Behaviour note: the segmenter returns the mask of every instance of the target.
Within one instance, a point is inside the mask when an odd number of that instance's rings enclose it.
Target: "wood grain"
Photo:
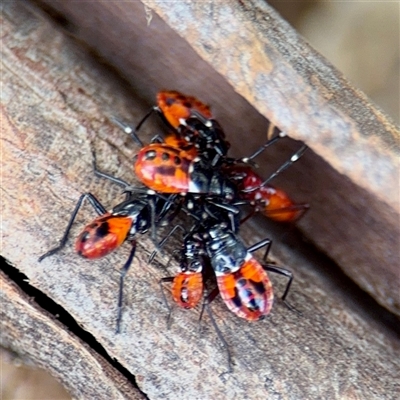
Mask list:
[[[126,87],[126,82],[120,80],[46,20],[37,16],[17,2],[2,4],[3,31],[1,123],[2,135],[2,255],[28,277],[29,283],[67,310],[81,327],[93,335],[110,357],[114,358],[134,376],[141,391],[149,398],[306,398],[395,398],[398,392],[399,350],[398,337],[376,319],[359,308],[351,296],[324,277],[310,260],[293,247],[275,242],[272,255],[278,263],[294,270],[296,279],[290,297],[291,304],[302,312],[302,317],[288,310],[277,300],[272,313],[266,320],[254,323],[238,320],[218,299],[212,306],[215,317],[230,347],[235,363],[233,374],[227,374],[226,356],[208,320],[204,319],[202,334],[198,330],[199,311],[185,312],[174,311],[172,329],[166,329],[166,311],[157,281],[167,273],[160,267],[168,262],[168,254],[160,256],[154,265],[148,265],[147,258],[154,246],[147,236],[140,237],[137,257],[127,277],[122,330],[121,334],[115,335],[116,301],[119,273],[130,249],[124,248],[100,261],[81,260],[73,251],[72,238],[60,253],[38,264],[37,258],[58,242],[80,193],[91,190],[108,208],[122,198],[119,188],[93,177],[90,148],[95,147],[102,169],[132,182],[131,160],[137,149],[107,118],[111,115],[124,116],[136,122],[147,108]],[[0,287],[4,302],[1,335],[6,338],[5,344],[15,351],[29,355],[60,378],[76,398],[104,398],[98,393],[113,390],[111,398],[117,398],[122,391],[110,373],[87,348],[41,310],[27,303],[21,293],[6,282]],[[255,221],[243,229],[242,235],[251,244],[269,234],[264,225]],[[79,215],[72,231],[73,238],[94,215],[88,206]],[[271,276],[278,297],[284,286],[284,280]],[[87,367],[85,372],[69,365],[80,356]],[[145,138],[153,134],[155,130],[148,129]],[[29,336],[24,330],[33,327]]]
[[[83,399],[91,398],[106,399],[130,399],[135,400],[144,399],[140,392],[132,387],[131,383],[86,344],[67,331],[64,326],[36,305],[35,301],[31,299],[14,284],[10,282],[6,275],[0,272],[1,327],[0,334],[2,345],[18,353],[22,356],[33,360],[36,365],[50,371],[53,376],[60,380],[67,389],[78,398]]]

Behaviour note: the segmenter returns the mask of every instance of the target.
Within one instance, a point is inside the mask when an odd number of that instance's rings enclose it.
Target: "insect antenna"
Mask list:
[[[243,193],[247,193],[252,192],[259,189],[267,184],[278,175],[283,171],[285,170],[300,158],[305,152],[308,148],[308,146],[307,145],[303,145],[298,151],[291,156],[289,160],[288,160],[283,164],[263,182],[258,186],[253,187],[248,189],[243,189],[242,191]]]

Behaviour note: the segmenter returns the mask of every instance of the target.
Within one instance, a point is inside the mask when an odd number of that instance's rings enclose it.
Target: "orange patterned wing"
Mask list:
[[[197,111],[207,119],[213,118],[209,106],[203,103],[196,98],[191,96],[187,96],[177,91],[160,91],[157,95],[157,105],[170,125],[176,129],[183,122],[181,121],[189,118],[193,110]]]
[[[124,216],[115,216],[109,213],[98,217],[91,223],[87,225],[77,239],[75,244],[75,248],[78,254],[86,258],[93,259],[103,257],[116,249],[126,240],[133,222],[131,218]]]
[[[140,181],[150,189],[163,193],[186,193],[189,189],[189,171],[192,160],[186,157],[180,150],[164,144],[151,144],[141,149],[139,153],[134,167],[136,175]]]
[[[304,209],[296,209],[296,205],[288,196],[285,192],[279,189],[270,187],[269,188],[261,188],[260,191],[267,192],[268,189],[268,202],[260,210],[264,215],[273,220],[281,222],[288,222],[295,221],[304,213]]]
[[[249,254],[245,261],[237,271],[230,273],[217,276],[217,281],[220,293],[225,303],[230,310],[240,317],[250,321],[257,320],[268,314],[271,310],[273,302],[273,293],[272,286],[267,274],[257,260]]]
[[[164,139],[164,143],[172,147],[179,148],[181,156],[185,156],[185,158],[192,160],[196,158],[198,156],[198,152],[197,148],[193,145],[188,143],[185,139],[179,137],[175,134],[168,134]]]
[[[251,202],[254,206],[256,211],[260,211],[262,214],[271,219],[280,222],[292,222],[298,220],[308,207],[306,204],[295,204],[284,191],[269,185],[265,185],[254,191],[240,194],[242,198]],[[250,166],[234,165],[224,169],[227,174],[236,184],[239,191],[254,188],[262,184],[263,180]]]

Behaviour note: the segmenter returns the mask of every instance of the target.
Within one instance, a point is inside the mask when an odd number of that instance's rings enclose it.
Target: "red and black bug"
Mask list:
[[[270,239],[264,239],[247,249],[237,234],[239,227],[239,222],[233,227],[228,216],[229,212],[211,205],[211,212],[205,212],[205,218],[197,218],[202,213],[202,205],[197,205],[193,211],[197,221],[189,233],[185,235],[180,257],[180,263],[181,272],[198,273],[205,272],[205,266],[210,265],[216,277],[218,288],[208,296],[209,303],[219,292],[230,310],[240,317],[249,320],[257,320],[268,314],[272,308],[273,298],[272,287],[266,271],[272,271],[286,276],[290,279],[282,298],[285,302],[293,278],[291,272],[267,263],[268,254],[272,243]],[[259,263],[251,253],[265,247],[264,264]],[[185,229],[178,225],[173,228],[158,245],[159,250],[178,228]],[[178,304],[182,306],[182,301],[174,296]],[[153,259],[158,250],[155,250],[149,260]],[[170,277],[167,281],[174,281]]]
[[[213,118],[211,112],[210,107],[193,96],[188,96],[173,90],[164,90],[157,93],[156,99],[156,103],[137,125],[135,130],[138,131],[151,114],[155,113],[160,116],[169,128],[176,130],[180,125],[184,124],[187,119],[191,117],[194,113],[208,120]]]
[[[217,223],[224,221],[232,230],[238,231],[240,223],[240,211],[236,206],[232,205],[223,208],[218,204],[214,204],[200,199],[194,200],[191,199],[186,202],[187,212],[195,221],[190,231],[186,232],[185,227],[176,224],[158,245],[156,250],[150,255],[149,262],[153,260],[158,251],[164,246],[166,242],[174,233],[178,229],[183,230],[184,234],[182,246],[179,252],[179,264],[180,272],[174,277],[163,278],[161,282],[172,282],[172,290],[173,298],[178,305],[184,308],[192,308],[196,306],[202,298],[204,285],[203,278],[209,276],[212,271],[209,260],[204,248],[203,240],[196,232],[205,224],[209,225],[211,220]]]
[[[235,185],[231,182],[218,170],[213,170],[203,163],[200,158],[192,159],[179,149],[165,144],[154,143],[144,147],[139,152],[134,167],[136,175],[141,182],[149,188],[160,193],[200,194],[210,196],[219,196],[221,199],[232,200],[236,197],[236,191]]]
[[[155,229],[156,222],[158,222],[166,215],[170,208],[169,202],[156,195],[151,195],[147,194],[136,197],[131,196],[126,200],[116,206],[108,213],[104,207],[92,193],[86,193],[80,197],[71,216],[63,236],[58,246],[50,250],[41,256],[38,261],[40,262],[44,259],[58,252],[66,245],[71,228],[79,210],[86,198],[99,216],[86,226],[78,237],[75,243],[75,249],[80,256],[90,259],[95,259],[103,257],[114,251],[125,242],[129,242],[132,247],[128,258],[124,265],[120,271],[120,281],[118,301],[118,310],[116,326],[116,332],[120,332],[120,325],[122,313],[123,287],[125,277],[130,267],[134,257],[136,249],[136,240],[135,238],[137,233],[146,233],[150,228]]]
[[[239,197],[244,200],[248,200],[254,211],[248,216],[250,217],[256,212],[260,212],[267,217],[275,221],[282,222],[294,222],[301,218],[308,209],[309,205],[305,203],[298,204],[292,201],[284,191],[268,184],[262,186],[263,180],[250,166],[236,164],[224,168],[224,172],[232,181],[236,183],[239,193]],[[248,192],[245,191],[255,187],[259,189]]]
[[[291,271],[266,263],[271,241],[267,238],[247,249],[238,235],[240,220],[239,205],[248,205],[272,219],[280,221],[294,221],[306,211],[308,205],[294,203],[284,192],[269,185],[271,180],[300,158],[307,147],[303,146],[265,181],[249,166],[258,155],[271,145],[287,135],[281,131],[249,157],[235,159],[228,157],[229,143],[222,128],[212,115],[209,106],[191,96],[186,96],[176,91],[160,91],[157,96],[157,105],[132,129],[115,120],[141,147],[134,164],[135,174],[146,187],[141,194],[134,196],[135,189],[123,180],[98,171],[94,154],[93,161],[95,173],[124,187],[127,199],[108,212],[90,192],[81,196],[72,214],[59,245],[40,257],[39,261],[56,253],[65,246],[73,223],[84,200],[88,200],[99,216],[82,230],[76,241],[75,248],[78,254],[89,259],[100,258],[110,253],[127,241],[132,246],[129,256],[122,268],[120,274],[116,331],[120,331],[122,312],[124,279],[134,259],[136,248],[136,234],[151,231],[155,243],[155,228],[167,220],[171,221],[182,208],[194,221],[193,226],[185,234],[179,253],[179,271],[176,275],[163,278],[161,282],[172,282],[172,298],[182,308],[195,308],[203,298],[202,313],[206,309],[217,333],[227,350],[229,364],[231,368],[231,358],[228,346],[212,316],[209,305],[219,292],[229,310],[238,316],[249,321],[259,320],[270,313],[273,303],[273,290],[266,271],[278,273],[289,279],[282,298],[285,303],[293,278]],[[151,144],[144,146],[136,133],[153,111],[162,117],[170,131],[164,135],[155,137]],[[252,252],[265,247],[264,262],[257,261]],[[178,225],[156,246],[156,252],[177,228],[182,226]],[[211,277],[216,283],[214,290],[208,291],[206,283]]]
[[[194,114],[192,113],[196,113],[207,119],[213,119],[210,106],[200,101],[196,97],[185,95],[177,91],[170,90],[170,91],[164,90],[157,93],[157,109],[167,121],[170,126],[176,129],[184,122]]]
[[[137,125],[135,129],[124,127],[125,132],[129,134],[143,147],[143,145],[137,135],[137,133],[143,124],[152,113],[157,113],[169,128],[169,132],[164,135],[164,142],[174,146],[178,143],[178,147],[183,148],[182,140],[186,142],[186,147],[188,144],[194,146],[200,156],[216,165],[219,159],[226,156],[230,145],[226,139],[225,134],[218,122],[212,116],[209,106],[203,103],[193,96],[188,96],[176,91],[160,91],[157,95],[157,105],[153,107],[142,119]]]
[[[281,300],[285,301],[293,279],[292,273],[288,270],[267,264],[261,264],[253,257],[251,253],[264,247],[266,248],[264,259],[266,261],[271,244],[271,239],[265,239],[247,249],[239,237],[233,232],[227,228],[226,224],[218,224],[210,227],[204,234],[204,246],[217,279],[218,289],[209,295],[209,302],[219,293],[229,309],[238,316],[250,321],[258,320],[270,313],[273,302],[273,295],[272,286],[266,271],[276,272],[290,278]]]
[[[196,307],[203,297],[204,285],[203,276],[207,267],[207,259],[202,246],[202,243],[197,240],[191,235],[186,235],[183,241],[181,249],[179,252],[179,264],[180,272],[172,277],[166,277],[161,279],[161,283],[168,282],[172,282],[172,297],[176,304],[182,308],[189,309]],[[178,225],[169,233],[172,234]],[[155,254],[154,252],[149,261],[151,261]],[[164,244],[160,243],[160,247]]]
[[[225,213],[218,208],[212,211],[213,217],[209,217],[197,223],[190,233],[185,235],[179,258],[180,271],[176,276],[163,278],[160,282],[172,282],[172,297],[178,306],[189,309],[195,307],[203,297],[203,307],[200,318],[205,308],[216,331],[227,352],[229,368],[231,370],[232,360],[228,345],[213,317],[209,305],[216,297],[220,293],[223,300],[229,309],[238,316],[249,321],[259,320],[270,313],[273,303],[273,293],[272,286],[266,271],[274,272],[286,276],[289,280],[282,298],[286,305],[291,308],[285,301],[293,279],[292,272],[267,263],[259,263],[251,253],[264,247],[266,248],[264,258],[266,262],[271,243],[270,239],[265,239],[247,249],[235,232],[238,228],[232,230],[229,226],[228,219]],[[217,285],[214,290],[208,291],[205,284],[213,275],[216,280]],[[176,225],[159,245],[160,249],[178,227]],[[201,209],[200,205],[195,212],[199,213]],[[152,255],[151,259],[155,256],[156,250]]]
[[[141,182],[149,188],[161,193],[178,193],[183,194],[188,193],[215,196],[231,201],[236,198],[240,197],[252,201],[252,192],[259,192],[275,177],[300,158],[307,148],[307,146],[302,147],[287,161],[283,164],[265,181],[261,180],[255,184],[249,185],[237,181],[238,174],[231,173],[231,181],[227,174],[219,168],[211,168],[209,164],[203,162],[201,158],[193,158],[186,155],[185,151],[179,149],[162,143],[154,143],[142,148],[138,153],[134,167],[136,175]],[[254,172],[251,177],[248,169],[247,174],[240,176],[258,179]],[[282,200],[278,199],[279,194],[275,198],[278,204],[282,204],[284,194],[282,194]],[[232,182],[232,180],[236,180],[236,184]]]

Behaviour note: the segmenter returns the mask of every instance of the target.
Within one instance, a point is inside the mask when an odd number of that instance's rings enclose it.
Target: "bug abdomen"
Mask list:
[[[185,273],[183,272],[176,275],[173,281],[172,288],[172,293],[174,301],[181,307],[188,309],[194,307],[198,304],[202,297],[203,293],[203,281],[201,272],[191,273]]]
[[[135,165],[135,172],[139,180],[149,188],[162,193],[187,193],[189,188],[189,171],[191,163],[191,159],[184,156],[180,150],[167,145],[159,144],[151,144],[141,149],[138,155]]]
[[[273,302],[273,292],[271,283],[266,273],[260,264],[252,257],[244,262],[240,269],[235,272],[217,276],[217,281],[221,296],[230,310],[240,317],[250,321],[259,319],[268,314],[271,310]]]

